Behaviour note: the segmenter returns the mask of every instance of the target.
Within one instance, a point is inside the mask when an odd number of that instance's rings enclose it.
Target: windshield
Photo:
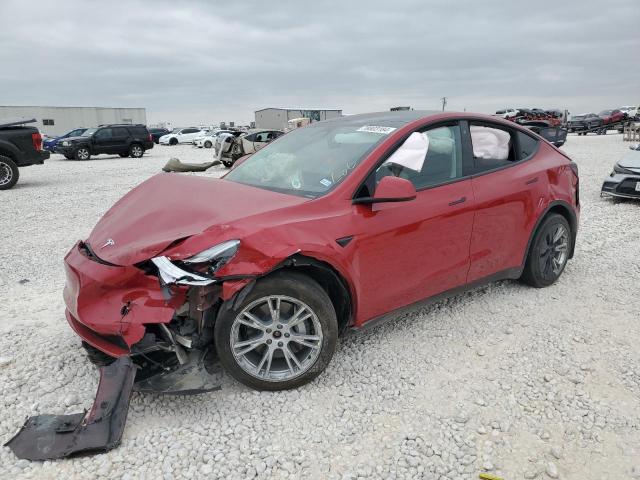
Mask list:
[[[178,133],[183,129],[179,128],[174,128],[176,129],[173,129],[171,133]]]
[[[84,137],[90,136],[91,135],[97,131],[97,128],[91,128],[86,130],[85,130],[83,134],[81,135]]]
[[[323,195],[346,177],[362,160],[368,152],[396,128],[354,125],[332,122],[320,123],[294,130],[267,145],[226,175],[224,179],[261,188],[314,198]]]
[[[612,110],[604,110],[599,113],[600,116],[604,116],[612,114]]]

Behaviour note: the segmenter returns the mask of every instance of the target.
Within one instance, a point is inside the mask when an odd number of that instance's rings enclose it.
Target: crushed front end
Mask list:
[[[222,286],[218,282],[195,273],[189,278],[169,277],[165,270],[171,269],[168,263],[148,261],[129,266],[114,265],[98,257],[88,243],[78,242],[65,257],[66,282],[64,293],[67,322],[81,338],[89,357],[99,368],[101,378],[93,405],[88,413],[71,415],[44,415],[28,418],[19,433],[6,443],[20,459],[39,460],[59,458],[73,455],[108,451],[118,445],[124,428],[130,398],[133,391],[173,394],[196,394],[220,389],[222,381],[222,370],[217,361],[213,349],[213,323],[221,301]]]
[[[64,291],[67,319],[72,329],[82,338],[91,359],[99,359],[99,363],[109,363],[110,358],[130,357],[137,368],[135,389],[150,391],[155,384],[161,393],[197,393],[218,389],[220,380],[211,349],[215,311],[220,302],[221,286],[214,282],[203,282],[199,284],[183,281],[165,281],[152,260],[129,266],[120,266],[109,263],[99,258],[88,243],[78,242],[64,258],[67,280]],[[176,381],[175,389],[168,384],[167,377]],[[184,378],[188,371],[193,378]]]

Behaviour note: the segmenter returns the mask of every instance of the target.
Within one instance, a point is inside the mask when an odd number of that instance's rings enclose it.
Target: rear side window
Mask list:
[[[129,136],[129,133],[127,129],[123,127],[115,127],[117,128],[113,128],[113,136],[116,138],[124,138]]]
[[[147,131],[145,127],[128,127],[131,132],[132,136],[145,137],[148,135]]]
[[[538,140],[520,131],[490,125],[470,123],[470,133],[473,150],[475,172],[479,173],[510,165],[521,160],[531,157],[538,148]]]
[[[97,131],[94,136],[98,140],[102,140],[111,139],[112,137],[112,129],[108,128],[104,128]]]
[[[470,133],[473,151],[475,171],[480,172],[491,170],[511,164],[516,158],[512,133],[505,129],[491,127],[486,125],[470,124]]]
[[[533,155],[538,147],[538,140],[522,132],[518,131],[517,133],[518,145],[518,160],[526,159]]]

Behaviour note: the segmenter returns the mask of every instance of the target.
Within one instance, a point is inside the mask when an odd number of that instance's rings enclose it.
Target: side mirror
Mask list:
[[[406,179],[392,176],[385,176],[380,181],[376,187],[375,193],[373,197],[358,198],[353,200],[352,204],[371,204],[380,203],[401,202],[414,200],[417,195],[413,183]]]

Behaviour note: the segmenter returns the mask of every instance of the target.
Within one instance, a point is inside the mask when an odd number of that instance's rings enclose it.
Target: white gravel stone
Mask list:
[[[227,377],[221,391],[194,397],[169,397],[134,394],[121,446],[104,455],[38,463],[18,461],[7,447],[0,447],[0,464],[7,477],[80,479],[92,475],[109,479],[130,478],[162,479],[187,478],[350,478],[477,478],[477,469],[493,465],[492,473],[504,478],[544,478],[548,459],[569,478],[628,478],[638,460],[636,445],[640,445],[640,359],[637,354],[640,269],[634,268],[640,255],[638,204],[599,198],[601,182],[628,147],[617,135],[579,137],[571,135],[564,149],[580,167],[581,222],[575,256],[556,285],[536,290],[514,282],[500,282],[404,315],[368,331],[343,336],[329,369],[310,385],[288,392],[254,392]],[[172,155],[193,163],[210,160],[213,152],[188,146],[156,147],[138,161],[102,156],[88,162],[66,161],[56,154],[43,165],[22,169],[20,184],[3,195],[0,252],[0,289],[4,300],[0,336],[0,443],[4,445],[19,428],[27,415],[81,410],[90,407],[98,379],[64,318],[62,258],[77,239],[85,238],[100,217],[122,195],[159,170]],[[215,167],[204,175],[219,176],[227,170]]]

